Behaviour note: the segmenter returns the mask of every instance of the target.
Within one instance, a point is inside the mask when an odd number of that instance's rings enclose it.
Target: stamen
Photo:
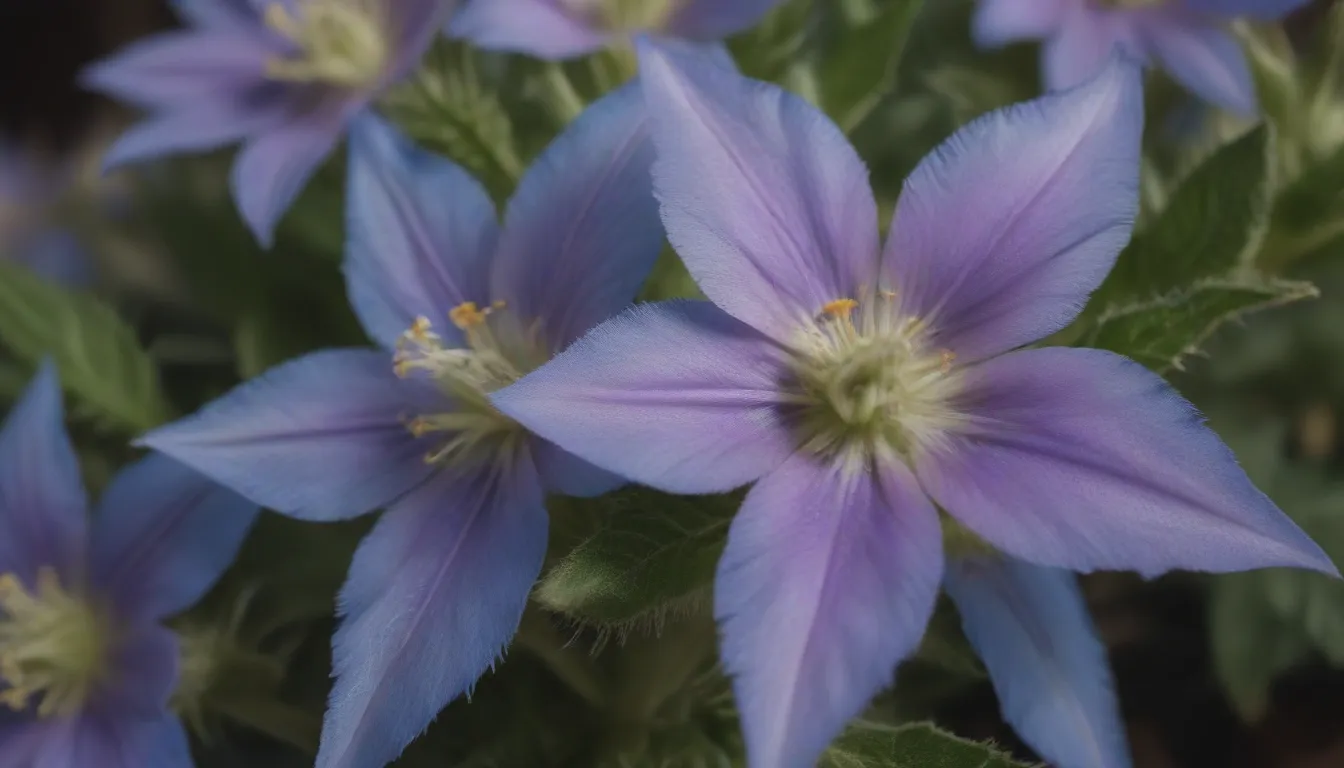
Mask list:
[[[821,313],[833,317],[842,317],[846,318],[850,317],[854,309],[858,307],[859,303],[855,300],[850,298],[842,298],[827,303],[821,308]]]
[[[390,56],[383,0],[300,0],[297,13],[293,13],[282,2],[273,2],[265,8],[263,19],[267,26],[294,43],[299,50],[295,56],[271,59],[266,72],[271,79],[304,82],[325,82],[348,87],[364,87],[374,84],[383,74]]]
[[[0,677],[9,688],[0,693],[0,701],[15,710],[27,709],[33,697],[42,696],[35,713],[40,717],[73,715],[82,708],[90,692],[106,671],[106,628],[98,613],[84,600],[63,590],[57,572],[50,567],[38,571],[36,592],[29,592],[13,573],[0,576]]]

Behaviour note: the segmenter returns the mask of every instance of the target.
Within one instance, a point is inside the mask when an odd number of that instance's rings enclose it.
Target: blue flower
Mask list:
[[[983,47],[995,47],[1020,40],[1039,39],[1046,41],[1042,55],[1042,76],[1049,90],[1065,89],[1087,80],[1100,70],[1116,46],[1133,58],[1158,61],[1178,82],[1207,101],[1243,115],[1253,115],[1257,110],[1254,82],[1243,50],[1226,26],[1233,17],[1244,16],[1260,20],[1275,20],[1306,4],[1307,0],[982,0],[974,21],[974,38]]]
[[[305,520],[340,520],[385,507],[385,514],[357,551],[340,598],[341,627],[334,639],[335,680],[317,763],[322,768],[376,768],[394,759],[446,703],[465,692],[495,662],[515,631],[546,551],[548,522],[543,493],[598,494],[622,482],[530,434],[489,405],[488,394],[540,365],[592,327],[630,304],[664,242],[649,174],[652,157],[638,85],[631,83],[593,105],[529,169],[508,207],[501,231],[492,204],[480,185],[455,164],[418,150],[379,119],[366,115],[352,128],[345,269],[350,299],[365,328],[382,350],[326,350],[282,365],[203,409],[198,415],[149,434],[143,441],[271,508]]]
[[[325,157],[332,151],[349,121],[390,84],[411,73],[457,0],[179,0],[176,4],[190,28],[158,35],[90,68],[83,76],[88,87],[150,110],[152,117],[123,136],[109,151],[104,163],[109,167],[175,153],[205,151],[238,142],[245,144],[233,167],[231,185],[239,210],[261,243],[270,246],[275,225]]]
[[[188,768],[192,763],[184,730],[166,706],[177,679],[178,647],[174,634],[159,622],[196,602],[233,559],[258,511],[256,506],[163,455],[152,455],[120,473],[104,494],[91,522],[75,454],[63,427],[61,393],[54,368],[46,363],[0,430],[0,664],[0,700],[15,711],[0,718],[0,765],[52,768]]]
[[[749,28],[782,0],[467,0],[467,4],[451,20],[448,34],[469,40],[481,48],[530,54],[544,59],[566,59],[590,53],[641,32],[699,42],[717,41]]]

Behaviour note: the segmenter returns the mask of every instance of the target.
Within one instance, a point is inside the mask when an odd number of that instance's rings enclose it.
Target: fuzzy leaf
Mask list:
[[[133,435],[165,422],[172,412],[163,394],[155,364],[141,346],[134,331],[107,305],[92,295],[74,292],[40,278],[21,266],[0,262],[0,342],[18,357],[34,365],[49,354],[57,363],[63,388],[78,398],[77,408],[99,422]]]
[[[917,723],[893,726],[855,721],[830,748],[820,761],[819,768],[1025,768],[1025,764],[1017,761],[990,745],[963,739],[941,730],[929,723]]]
[[[834,43],[820,62],[818,74],[821,100],[824,109],[844,131],[850,132],[861,123],[894,86],[898,68],[913,23],[923,5],[923,0],[894,0],[885,4],[875,15],[845,31]]]

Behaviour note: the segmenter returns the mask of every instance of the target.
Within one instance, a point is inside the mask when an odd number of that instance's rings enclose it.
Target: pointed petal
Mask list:
[[[1277,566],[1300,567],[1335,574],[1328,557],[1251,483],[1228,448],[1203,424],[1196,410],[1159,377],[1126,358],[1093,349],[1043,348],[1008,354],[969,370],[961,408],[971,416],[964,435],[949,435],[946,444],[916,459],[921,484],[944,509],[997,548],[1029,562],[1075,570],[1134,570],[1150,576],[1174,569],[1220,572]]]
[[[944,584],[962,615],[965,633],[987,666],[1006,719],[1039,754],[1055,765],[1095,768],[1127,768],[1131,765],[1125,732],[1117,706],[1105,648],[1098,638],[1072,572],[1035,566],[1003,558],[977,558],[948,561]]]
[[[720,625],[722,662],[733,679],[750,765],[773,768],[811,768],[828,744],[877,692],[891,683],[896,664],[917,646],[931,614],[943,568],[939,523],[935,511],[903,464],[894,461],[871,472],[825,466],[800,453],[755,485],[732,524],[715,583],[715,613]]]
[[[536,438],[532,444],[532,453],[544,489],[569,496],[585,498],[602,495],[623,485],[627,482],[620,476],[599,468],[547,441]]]
[[[99,588],[119,603],[122,611],[138,618],[158,619],[190,607],[209,589],[233,560],[260,510],[258,506],[184,465],[161,454],[153,454],[119,473],[102,497],[95,519],[91,547],[93,577]]]
[[[878,255],[876,207],[867,179],[867,170],[841,131],[806,101],[775,86],[750,80],[682,48],[661,47],[645,42],[640,45],[641,75],[658,155],[654,167],[654,186],[671,242],[706,295],[728,313],[781,341],[790,341],[800,321],[815,316],[828,301],[859,295],[861,286],[874,287]]]
[[[972,34],[978,46],[990,48],[1021,41],[1044,38],[1052,34],[1062,22],[1065,11],[1065,0],[981,0],[974,15]]]
[[[995,112],[961,129],[918,166],[907,181],[899,199],[884,257],[903,311],[926,321],[933,332],[935,345],[951,349],[961,361],[974,361],[1035,341],[1070,323],[1105,276],[1128,239],[1137,209],[1142,107],[1141,79],[1138,67],[1117,61],[1088,86]]]
[[[444,29],[446,21],[457,12],[458,0],[399,0],[385,5],[390,15],[389,34],[393,56],[389,69],[388,84],[401,81],[415,71],[427,50]]]
[[[87,713],[50,729],[46,743],[31,768],[71,768],[89,766],[104,768],[190,768],[194,765],[189,749],[186,734],[180,722],[170,714],[164,713],[150,719],[119,717],[114,713]]]
[[[1181,6],[1187,10],[1201,13],[1216,14],[1227,17],[1245,16],[1264,21],[1275,21],[1309,4],[1310,0],[1182,0]]]
[[[681,5],[664,30],[675,37],[706,41],[719,40],[743,31],[753,26],[775,7],[780,4],[782,0],[735,0],[731,3],[720,0],[689,0]]]
[[[1254,116],[1258,110],[1255,86],[1250,67],[1240,43],[1231,33],[1215,26],[1179,18],[1156,18],[1144,26],[1144,38],[1152,55],[1174,79],[1205,100],[1244,116]]]
[[[1143,56],[1143,50],[1136,40],[1132,14],[1100,12],[1084,7],[1077,7],[1064,14],[1059,29],[1044,45],[1042,53],[1042,78],[1047,91],[1063,91],[1086,83],[1105,69],[1108,61],[1115,55],[1117,46],[1127,55],[1138,59]]]
[[[64,426],[62,394],[55,366],[49,360],[44,363],[0,428],[0,573],[13,573],[30,584],[40,566],[53,565],[63,573],[81,558],[86,548],[87,500],[77,459]]]
[[[430,445],[412,438],[403,421],[432,407],[431,393],[424,393],[419,383],[396,378],[387,353],[362,350],[334,350],[314,353],[279,366],[237,388],[192,416],[148,433],[138,443],[160,451],[261,505],[302,519],[324,521],[347,519],[385,505],[425,479],[433,469],[422,460]]]
[[[590,53],[605,46],[610,38],[607,34],[554,0],[469,0],[450,20],[448,32],[451,37],[468,40],[482,49],[529,54],[544,59],[566,59]]]
[[[182,101],[197,102],[204,92],[238,92],[264,84],[267,61],[278,53],[278,47],[265,35],[240,31],[203,33],[194,31],[178,31],[153,36],[131,45],[114,56],[96,63],[81,73],[80,81],[83,86],[120,100],[147,107]]]
[[[272,245],[274,228],[325,158],[333,151],[349,118],[365,105],[361,102],[332,98],[300,117],[296,117],[253,136],[236,157],[229,183],[241,214],[260,243],[268,248]]]
[[[167,111],[153,116],[134,126],[118,138],[103,155],[103,170],[109,171],[125,165],[182,153],[210,151],[229,145],[277,124],[283,117],[282,106],[272,91],[259,91],[254,93],[230,94],[177,104]]]
[[[768,340],[707,302],[669,302],[635,307],[594,330],[555,359],[491,397],[496,407],[545,439],[594,464],[635,481],[675,493],[710,493],[731,490],[771,472],[793,452],[794,442],[780,412],[781,351]]]
[[[346,218],[348,231],[344,267],[350,300],[370,337],[389,349],[419,316],[429,319],[440,336],[454,346],[461,345],[461,333],[448,319],[449,311],[467,301],[488,305],[488,265],[496,247],[497,231],[494,205],[480,184],[456,164],[420,149],[389,124],[370,114],[357,118],[351,127]]]
[[[550,348],[557,351],[631,303],[663,246],[663,232],[651,186],[652,143],[649,139],[642,96],[637,83],[630,83],[589,107],[533,164],[510,201],[493,273],[494,298],[504,299],[526,324],[537,321]]]
[[[217,29],[255,28],[260,26],[260,10],[263,3],[269,0],[170,0],[171,7],[188,25],[202,28]]]
[[[332,692],[317,763],[318,768],[361,768],[384,765],[396,758],[448,702],[467,691],[500,656],[514,634],[545,555],[548,525],[538,477],[525,454],[510,473],[493,467],[475,476],[439,477],[392,507],[358,549],[340,599],[342,624],[333,641],[336,682]]]

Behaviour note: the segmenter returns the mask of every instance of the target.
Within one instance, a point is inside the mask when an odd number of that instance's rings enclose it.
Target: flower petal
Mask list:
[[[411,437],[403,419],[426,411],[428,396],[417,382],[396,378],[387,353],[362,350],[334,350],[314,353],[279,366],[237,388],[189,417],[151,432],[137,442],[160,451],[262,505],[302,519],[324,521],[347,519],[387,504],[425,479],[433,469],[422,460],[430,446]]]
[[[33,764],[22,764],[27,768],[71,768],[89,766],[105,768],[190,768],[194,765],[185,731],[177,718],[165,712],[149,719],[119,717],[114,713],[87,713],[75,718],[54,720],[45,730],[44,742]]]
[[[1181,6],[1186,10],[1210,14],[1217,14],[1229,17],[1234,16],[1245,16],[1264,21],[1275,21],[1309,4],[1310,0],[1182,0]]]
[[[493,203],[479,183],[455,163],[419,149],[392,126],[371,114],[358,117],[351,127],[349,174],[346,213],[348,235],[344,267],[350,300],[370,337],[389,349],[419,316],[430,320],[436,332],[455,347],[461,344],[461,333],[448,319],[449,310],[467,301],[488,304],[488,267],[498,236]]]
[[[395,83],[412,74],[418,66],[426,51],[443,30],[446,22],[457,10],[458,0],[399,0],[385,5],[390,15],[389,30],[389,41],[393,54],[389,69],[388,83]]]
[[[0,427],[0,573],[13,573],[30,584],[41,566],[56,566],[63,574],[84,555],[87,523],[87,500],[77,459],[64,426],[62,395],[55,364],[46,360]]]
[[[666,26],[665,32],[676,37],[706,41],[719,40],[743,31],[753,26],[775,7],[780,4],[782,0],[734,0],[728,3],[721,0],[689,0],[683,2]]]
[[[183,101],[198,102],[204,92],[238,92],[262,85],[265,81],[267,61],[278,53],[278,47],[264,35],[242,31],[216,32],[178,31],[156,35],[131,45],[114,56],[96,63],[81,73],[80,82],[85,87],[133,104],[149,107]]]
[[[722,662],[733,680],[750,765],[765,768],[811,768],[828,744],[891,680],[897,663],[917,646],[932,611],[944,565],[937,514],[904,465],[894,461],[871,472],[822,466],[800,453],[755,485],[732,524],[715,584],[715,612],[720,625]]]
[[[138,617],[153,619],[165,617],[191,606],[209,589],[233,560],[260,510],[258,506],[173,459],[155,453],[120,472],[104,494],[95,517],[91,546],[92,572],[98,588],[118,601],[122,611]]]
[[[1132,569],[1150,577],[1175,568],[1219,572],[1278,566],[1298,567],[1336,573],[1327,556],[1250,482],[1229,449],[1201,421],[1195,409],[1159,377],[1127,359],[1098,349],[1041,348],[1005,355],[971,369],[961,406],[972,418],[965,434],[948,436],[947,444],[916,459],[921,484],[944,509],[997,548],[1029,562],[1079,571]]]
[[[769,340],[706,302],[675,302],[637,306],[600,326],[550,362],[491,397],[496,407],[545,439],[594,464],[635,481],[675,493],[714,493],[738,487],[772,471],[792,453],[795,443],[780,414],[781,352]]]
[[[599,468],[545,440],[535,439],[532,443],[531,450],[544,490],[584,498],[605,494],[625,484],[625,479],[620,476]]]
[[[1094,78],[1106,68],[1108,60],[1115,56],[1117,47],[1126,55],[1139,59],[1145,54],[1135,35],[1133,14],[1101,12],[1085,7],[1074,7],[1071,12],[1065,11],[1060,28],[1044,45],[1042,53],[1042,79],[1048,91],[1060,91],[1074,88]]]
[[[110,666],[108,678],[89,703],[88,708],[118,716],[142,720],[155,717],[163,713],[177,684],[180,649],[176,634],[160,623],[130,620],[122,622]]]
[[[170,5],[188,25],[202,28],[223,29],[242,27],[259,28],[261,8],[270,0],[170,0]]]
[[[508,208],[493,272],[493,298],[505,299],[526,325],[537,320],[550,349],[557,351],[599,323],[627,307],[634,298],[662,248],[664,236],[649,178],[653,157],[642,96],[637,83],[630,83],[592,105],[559,136],[524,176]]]
[[[658,155],[652,176],[669,238],[705,294],[726,312],[781,341],[790,341],[800,322],[816,315],[824,305],[836,299],[858,296],[861,286],[873,287],[878,261],[876,205],[867,181],[867,171],[841,131],[826,117],[802,99],[775,86],[748,79],[682,47],[660,47],[646,41],[640,44],[641,75]]]
[[[103,156],[103,171],[109,171],[121,166],[181,153],[209,151],[231,144],[278,124],[284,118],[283,105],[277,98],[278,93],[268,88],[240,94],[213,95],[193,101],[176,104],[167,111],[153,116],[134,126],[117,139]]]
[[[1055,31],[1062,21],[1065,10],[1065,0],[980,0],[973,19],[972,34],[978,46],[991,48],[1025,40],[1045,38]]]
[[[317,768],[363,768],[390,763],[448,702],[467,691],[500,656],[515,632],[546,551],[548,521],[536,472],[524,454],[510,473],[494,467],[475,476],[439,477],[391,508],[358,549],[340,599],[342,624],[333,641],[336,683],[332,691]]]
[[[1177,81],[1207,101],[1244,116],[1254,116],[1258,110],[1255,86],[1250,67],[1240,43],[1231,33],[1215,26],[1174,16],[1154,18],[1143,27],[1144,38],[1150,52]]]
[[[1115,696],[1105,648],[1099,640],[1073,574],[998,557],[977,557],[948,561],[944,584],[962,615],[964,631],[987,666],[1006,719],[1031,746],[1052,764],[1096,768],[1127,768],[1131,765],[1128,747]]]
[[[906,182],[896,210],[884,257],[903,311],[924,320],[934,332],[936,345],[949,348],[963,361],[974,361],[1033,342],[1070,323],[1108,272],[1129,237],[1137,209],[1142,111],[1141,75],[1138,67],[1117,61],[1088,86],[995,112],[961,129],[918,166]]]
[[[272,246],[275,226],[323,161],[334,149],[349,118],[365,106],[363,101],[332,97],[300,116],[294,116],[286,122],[252,136],[235,160],[230,179],[231,188],[240,212],[262,246]]]
[[[555,0],[467,0],[466,5],[451,18],[448,31],[451,37],[470,40],[476,46],[485,49],[529,54],[544,59],[566,59],[590,53],[607,45],[609,35]]]

